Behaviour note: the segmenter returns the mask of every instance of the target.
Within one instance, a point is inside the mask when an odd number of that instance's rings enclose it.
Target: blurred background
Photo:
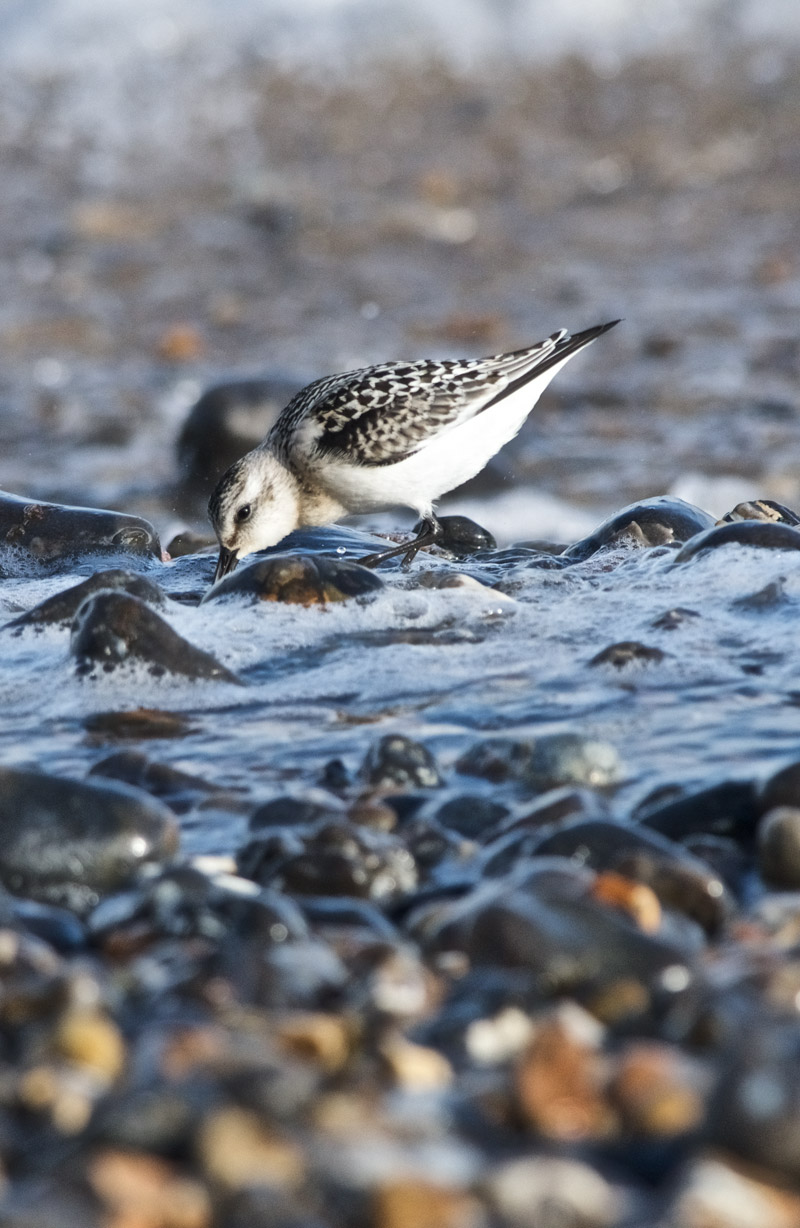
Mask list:
[[[283,394],[320,375],[390,358],[487,354],[530,343],[560,327],[576,330],[622,315],[624,323],[561,373],[520,437],[453,505],[484,520],[500,539],[577,536],[605,514],[636,498],[671,491],[721,514],[742,497],[765,496],[800,505],[800,217],[800,6],[789,0],[439,0],[162,0],[0,0],[0,485],[14,492],[146,513],[167,538],[180,525],[202,526],[209,475],[191,437],[178,458],[176,443],[194,402],[209,385],[232,379],[267,380],[223,397],[225,428],[246,448],[260,434]]]

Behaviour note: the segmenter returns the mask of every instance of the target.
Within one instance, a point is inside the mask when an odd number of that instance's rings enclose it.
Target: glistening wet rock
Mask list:
[[[672,560],[674,565],[685,563],[705,552],[732,544],[764,549],[785,550],[800,550],[800,530],[788,524],[757,520],[744,520],[731,523],[722,523],[699,534],[684,545]]]
[[[686,542],[697,534],[712,527],[715,523],[713,517],[701,509],[680,499],[669,496],[658,496],[628,506],[611,516],[589,535],[565,549],[561,557],[573,562],[583,561],[604,547],[624,545],[653,546]]]
[[[456,515],[438,517],[441,533],[437,539],[436,544],[457,557],[467,556],[483,550],[495,550],[497,542],[491,533],[468,517]],[[414,535],[420,533],[424,524],[421,520],[414,527]]]
[[[611,786],[622,778],[623,768],[617,751],[610,743],[569,732],[544,735],[528,741],[498,737],[478,742],[456,762],[458,772],[498,782],[508,780],[517,781],[538,792],[568,785],[583,785],[595,788]]]
[[[403,790],[439,788],[443,782],[438,766],[431,752],[421,744],[403,735],[386,735],[370,747],[360,769],[360,778],[374,790]]]
[[[217,583],[203,598],[203,603],[236,596],[247,597],[255,601],[278,602],[307,606],[344,601],[351,598],[372,596],[384,587],[383,581],[373,571],[354,562],[317,555],[313,557],[289,554],[278,554],[240,568]]]
[[[121,666],[142,662],[153,676],[175,674],[190,678],[239,683],[239,679],[209,654],[193,646],[174,631],[169,624],[140,600],[126,593],[102,592],[87,600],[79,609],[73,623],[70,650],[77,663],[77,674],[84,676],[110,672]]]
[[[589,666],[610,665],[617,669],[622,669],[633,665],[652,664],[658,664],[667,658],[670,654],[655,646],[650,646],[637,641],[623,641],[611,645],[602,650],[590,659]]]
[[[681,841],[696,835],[712,835],[747,842],[751,841],[764,806],[758,801],[754,782],[746,780],[726,780],[655,806],[644,809],[637,814],[641,826],[660,833],[672,840]]]
[[[194,801],[214,791],[214,787],[200,778],[183,772],[168,765],[150,761],[142,752],[134,750],[123,750],[115,753],[94,764],[89,773],[89,777],[100,777],[125,782],[164,800],[173,810],[179,813],[189,808]]]
[[[166,606],[166,597],[158,585],[141,575],[122,569],[111,569],[95,573],[84,581],[44,600],[29,611],[8,623],[6,627],[20,629],[27,626],[42,626],[50,624],[69,624],[85,599],[102,590],[112,590],[126,592],[153,606],[162,607]]]
[[[770,810],[763,818],[758,829],[758,860],[760,872],[766,881],[784,889],[797,890],[800,885],[800,808],[782,805]]]
[[[130,881],[142,863],[163,860],[176,852],[179,834],[170,812],[160,802],[127,786],[72,781],[40,773],[0,768],[0,825],[4,834],[0,846],[0,879],[9,890],[40,900],[66,904],[79,910]]]
[[[5,492],[0,492],[0,561],[16,574],[37,573],[44,565],[96,555],[161,559],[161,548],[158,537],[152,525],[144,519],[119,512],[69,506],[28,499]]]
[[[796,526],[800,524],[800,517],[792,510],[781,504],[769,499],[759,499],[738,504],[732,511],[723,516],[720,523],[732,523],[744,520],[754,520],[777,523],[782,523]]]

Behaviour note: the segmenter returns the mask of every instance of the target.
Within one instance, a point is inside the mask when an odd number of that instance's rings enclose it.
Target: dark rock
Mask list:
[[[606,817],[608,813],[608,803],[598,794],[588,789],[565,786],[547,791],[537,799],[534,805],[525,809],[524,813],[515,812],[497,824],[496,831],[497,836],[512,832],[539,833],[544,827],[577,817],[594,818]]]
[[[209,654],[193,646],[176,633],[168,623],[137,598],[124,593],[103,592],[88,599],[78,610],[72,627],[71,652],[77,662],[77,670],[80,675],[94,675],[136,662],[144,662],[152,675],[176,674],[195,679],[206,679],[240,684],[240,680]]]
[[[180,532],[171,539],[166,548],[167,554],[173,559],[191,556],[204,551],[209,551],[216,546],[216,538],[210,533],[201,533],[188,529]]]
[[[641,826],[662,834],[671,840],[680,841],[696,835],[710,835],[726,837],[745,843],[751,842],[764,804],[757,801],[755,784],[751,781],[733,781],[720,782],[700,791],[676,798],[639,815]]]
[[[591,894],[593,875],[555,856],[507,878],[480,887],[442,911],[438,926],[427,939],[437,949],[463,950],[475,965],[526,969],[548,993],[568,992],[582,985],[599,983],[621,976],[654,981],[670,966],[689,962],[697,952],[696,942],[679,943],[640,931],[630,917],[595,900]]]
[[[570,858],[597,871],[614,871],[651,887],[662,904],[694,920],[709,933],[717,933],[732,911],[732,904],[724,883],[714,871],[678,845],[655,832],[601,819],[581,819],[566,823],[541,838],[534,851],[537,856]]]
[[[774,773],[763,783],[759,789],[754,803],[761,814],[778,807],[784,806],[800,808],[800,762],[795,762],[784,766]]]
[[[9,912],[15,921],[58,952],[66,954],[73,954],[86,946],[86,931],[80,920],[69,910],[34,900],[9,897],[1,903],[8,905]]]
[[[608,743],[567,732],[545,735],[530,741],[501,738],[492,738],[478,743],[457,761],[456,769],[464,774],[475,775],[497,782],[515,780],[538,792],[569,785],[585,785],[596,789],[616,784],[621,778],[622,768],[615,748]]]
[[[245,380],[232,380],[212,386],[204,392],[189,412],[177,440],[177,456],[184,483],[200,497],[209,495],[224,472],[239,458],[258,444],[265,437],[281,410],[306,381],[280,378],[264,378]]]
[[[337,896],[343,895],[369,899],[388,899],[413,889],[417,882],[417,869],[412,855],[398,839],[388,834],[371,831],[342,822],[325,822],[305,838],[295,853],[286,848],[282,856],[276,856],[275,842],[254,840],[240,852],[237,860],[241,873],[265,885],[271,885],[299,895]]]
[[[631,544],[639,546],[654,546],[684,542],[714,525],[714,517],[685,501],[668,496],[660,496],[630,505],[606,520],[590,535],[565,549],[562,556],[571,562],[583,561],[602,548]]]
[[[36,574],[46,565],[102,554],[111,558],[161,558],[161,547],[153,526],[143,519],[118,512],[47,503],[0,492],[0,559],[15,574]]]
[[[33,772],[4,768],[0,770],[0,825],[4,834],[0,847],[0,877],[9,891],[79,909],[130,881],[142,864],[170,857],[178,847],[178,832],[169,810],[153,799],[125,785],[102,785],[92,782],[76,782]]]
[[[470,750],[459,758],[456,763],[456,770],[465,775],[475,776],[496,783],[521,779],[530,760],[531,744],[520,740],[503,737],[496,737],[486,739],[473,745]]]
[[[125,592],[152,606],[164,607],[166,603],[165,595],[159,586],[143,576],[121,569],[112,569],[95,573],[84,581],[45,600],[7,624],[8,628],[22,628],[26,626],[43,626],[49,624],[70,624],[77,611],[87,598],[101,591],[110,590]]]
[[[204,596],[203,603],[236,596],[258,601],[280,602],[307,606],[342,601],[356,597],[372,596],[384,587],[383,581],[370,569],[348,560],[327,558],[321,554],[313,557],[290,554],[278,554],[240,568],[222,579]]]
[[[495,550],[497,542],[490,532],[467,517],[455,515],[438,517],[438,521],[442,531],[441,536],[437,537],[436,545],[458,557],[464,557],[485,550]],[[415,536],[422,531],[424,522],[420,521],[413,529]]]
[[[188,719],[181,714],[146,708],[137,708],[126,711],[115,711],[92,714],[85,719],[84,726],[88,732],[100,738],[117,740],[134,739],[184,737],[193,731],[193,727]]]
[[[408,790],[438,788],[443,782],[439,769],[433,756],[423,745],[402,735],[390,734],[371,746],[361,766],[359,776],[372,790]]]
[[[693,538],[682,547],[673,560],[674,565],[685,563],[702,553],[731,544],[746,546],[763,549],[790,550],[800,550],[800,530],[787,524],[749,520],[744,520],[731,523],[723,523],[709,529]]]
[[[651,623],[652,629],[672,631],[694,619],[700,617],[699,612],[682,607],[674,607],[661,615]]]
[[[783,1024],[760,1024],[742,1029],[730,1053],[711,1104],[706,1133],[709,1144],[726,1149],[795,1183],[800,1179],[800,1034],[794,1022]]]
[[[343,809],[333,797],[327,801],[313,797],[304,797],[282,796],[271,800],[258,807],[251,816],[249,822],[250,830],[256,834],[263,830],[278,827],[294,827],[308,825],[326,818],[343,818]]]
[[[713,835],[697,834],[686,838],[684,846],[691,855],[704,863],[723,881],[734,897],[740,898],[744,891],[746,879],[752,861],[739,844],[729,838]]]
[[[153,763],[140,751],[126,750],[117,752],[94,764],[89,773],[90,777],[101,777],[122,781],[162,799],[177,813],[187,810],[197,798],[214,791],[214,787],[202,779],[183,772],[164,764]]]
[[[481,794],[459,794],[450,798],[441,805],[436,812],[436,819],[443,826],[466,837],[479,839],[484,836],[498,823],[508,815],[508,807]]]
[[[738,610],[760,612],[769,611],[787,603],[789,599],[786,594],[782,578],[770,582],[760,590],[737,599],[731,603],[731,608]]]
[[[199,937],[218,942],[236,933],[257,945],[305,938],[308,930],[300,910],[290,899],[273,890],[240,890],[233,879],[218,881],[190,866],[184,865],[172,868],[125,893],[107,898],[98,905],[88,918],[88,928],[95,942],[109,943],[114,938],[118,944],[127,931],[134,933],[139,944],[145,935],[150,941],[167,937]]]
[[[800,808],[782,805],[769,811],[762,820],[758,829],[758,849],[759,869],[763,878],[768,882],[782,888],[796,890],[800,887]]]
[[[732,511],[723,516],[720,523],[734,523],[738,521],[751,520],[786,524],[795,526],[800,525],[800,518],[795,512],[781,504],[769,499],[759,499],[738,504]]]
[[[664,660],[669,654],[657,647],[649,646],[637,641],[623,641],[611,645],[597,653],[589,662],[590,666],[610,665],[617,669],[621,669],[635,663],[658,663]]]

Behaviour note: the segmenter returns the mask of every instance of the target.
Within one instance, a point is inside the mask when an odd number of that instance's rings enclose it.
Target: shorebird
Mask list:
[[[498,450],[515,436],[546,386],[570,358],[620,321],[615,320],[572,335],[563,329],[531,347],[477,360],[434,360],[389,362],[319,379],[299,391],[282,412],[264,441],[232,465],[220,480],[209,501],[209,515],[220,545],[214,582],[233,570],[242,556],[275,545],[296,528],[327,525],[349,514],[374,512],[402,504],[416,510],[423,524],[414,540],[359,560],[370,567],[402,553],[409,564],[419,549],[435,542],[441,531],[433,509],[434,501],[476,475]]]

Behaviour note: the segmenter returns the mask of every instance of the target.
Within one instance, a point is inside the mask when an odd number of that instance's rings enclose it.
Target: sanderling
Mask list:
[[[360,560],[370,567],[401,553],[409,563],[419,549],[436,541],[440,529],[432,507],[435,500],[477,474],[498,450],[515,436],[544,389],[568,359],[620,321],[614,321],[571,335],[563,329],[532,347],[478,360],[435,360],[389,362],[323,378],[302,389],[285,407],[264,441],[227,470],[209,500],[209,514],[220,545],[215,581],[234,569],[241,556],[275,545],[296,528],[330,524],[345,516],[403,505],[414,509],[423,520],[422,530],[414,540]]]

